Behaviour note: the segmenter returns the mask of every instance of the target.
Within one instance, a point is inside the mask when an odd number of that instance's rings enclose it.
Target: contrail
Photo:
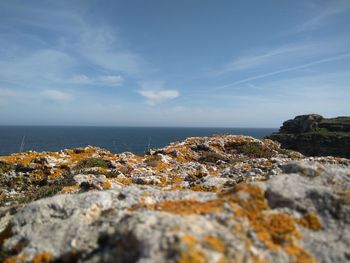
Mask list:
[[[343,54],[323,59],[311,62],[301,65],[287,68],[271,72],[264,74],[262,74],[236,81],[232,83],[221,86],[214,87],[213,89],[215,90],[219,90],[234,86],[254,80],[261,79],[272,76],[277,75],[282,73],[294,71],[312,66],[321,64],[333,61],[344,59],[350,57],[350,52],[348,52]]]

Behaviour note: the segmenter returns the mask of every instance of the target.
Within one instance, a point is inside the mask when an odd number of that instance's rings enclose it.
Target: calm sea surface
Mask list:
[[[58,127],[36,126],[0,126],[0,155],[5,155],[19,151],[21,147],[22,141],[24,141],[23,148],[24,151],[32,150],[39,151],[56,151],[61,149],[70,148],[83,147],[89,145],[97,146],[108,150],[115,153],[130,151],[136,154],[143,154],[148,147],[155,148],[162,147],[173,141],[179,141],[191,136],[204,136],[212,134],[227,133],[246,135],[252,136],[256,138],[262,138],[268,134],[278,129],[246,128],[171,128],[149,127],[68,127],[62,126]]]

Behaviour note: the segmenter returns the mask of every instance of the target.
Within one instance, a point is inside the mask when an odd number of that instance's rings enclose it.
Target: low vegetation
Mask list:
[[[99,167],[104,168],[108,168],[108,163],[106,160],[98,158],[87,158],[80,160],[74,168],[76,170],[80,170],[88,168]]]
[[[273,148],[264,146],[264,145],[254,142],[250,142],[245,141],[241,142],[231,142],[226,144],[225,147],[226,150],[232,152],[239,154],[243,154],[251,158],[270,158],[275,154]]]

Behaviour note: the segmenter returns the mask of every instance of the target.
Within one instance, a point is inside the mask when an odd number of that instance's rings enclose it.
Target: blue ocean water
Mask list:
[[[278,130],[269,128],[189,128],[143,127],[79,127],[57,126],[0,126],[0,155],[6,155],[17,152],[21,149],[22,139],[24,142],[23,147],[23,151],[33,150],[38,151],[54,151],[69,148],[83,147],[89,145],[97,146],[108,150],[112,152],[117,153],[128,151],[138,154],[144,154],[148,147],[153,148],[162,147],[174,141],[179,141],[191,136],[204,136],[214,134],[228,133],[246,135],[252,136],[256,138],[262,138],[268,134]]]

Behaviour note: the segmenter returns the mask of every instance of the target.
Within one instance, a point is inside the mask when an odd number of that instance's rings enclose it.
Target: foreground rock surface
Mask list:
[[[325,118],[316,114],[311,114],[305,115],[298,116],[291,120],[284,122],[278,133],[271,134],[267,138],[280,142],[282,147],[298,151],[308,156],[327,156],[329,155],[350,158],[350,117]]]
[[[257,140],[250,137],[227,135],[217,135],[212,137],[192,138],[150,152],[142,157],[127,153],[115,155],[101,149],[90,147],[51,153],[25,153],[2,157],[3,170],[1,174],[2,204],[0,211],[0,230],[1,260],[8,262],[318,262],[350,262],[350,159],[326,157],[305,157],[295,152],[281,149],[278,144],[268,140]]]

